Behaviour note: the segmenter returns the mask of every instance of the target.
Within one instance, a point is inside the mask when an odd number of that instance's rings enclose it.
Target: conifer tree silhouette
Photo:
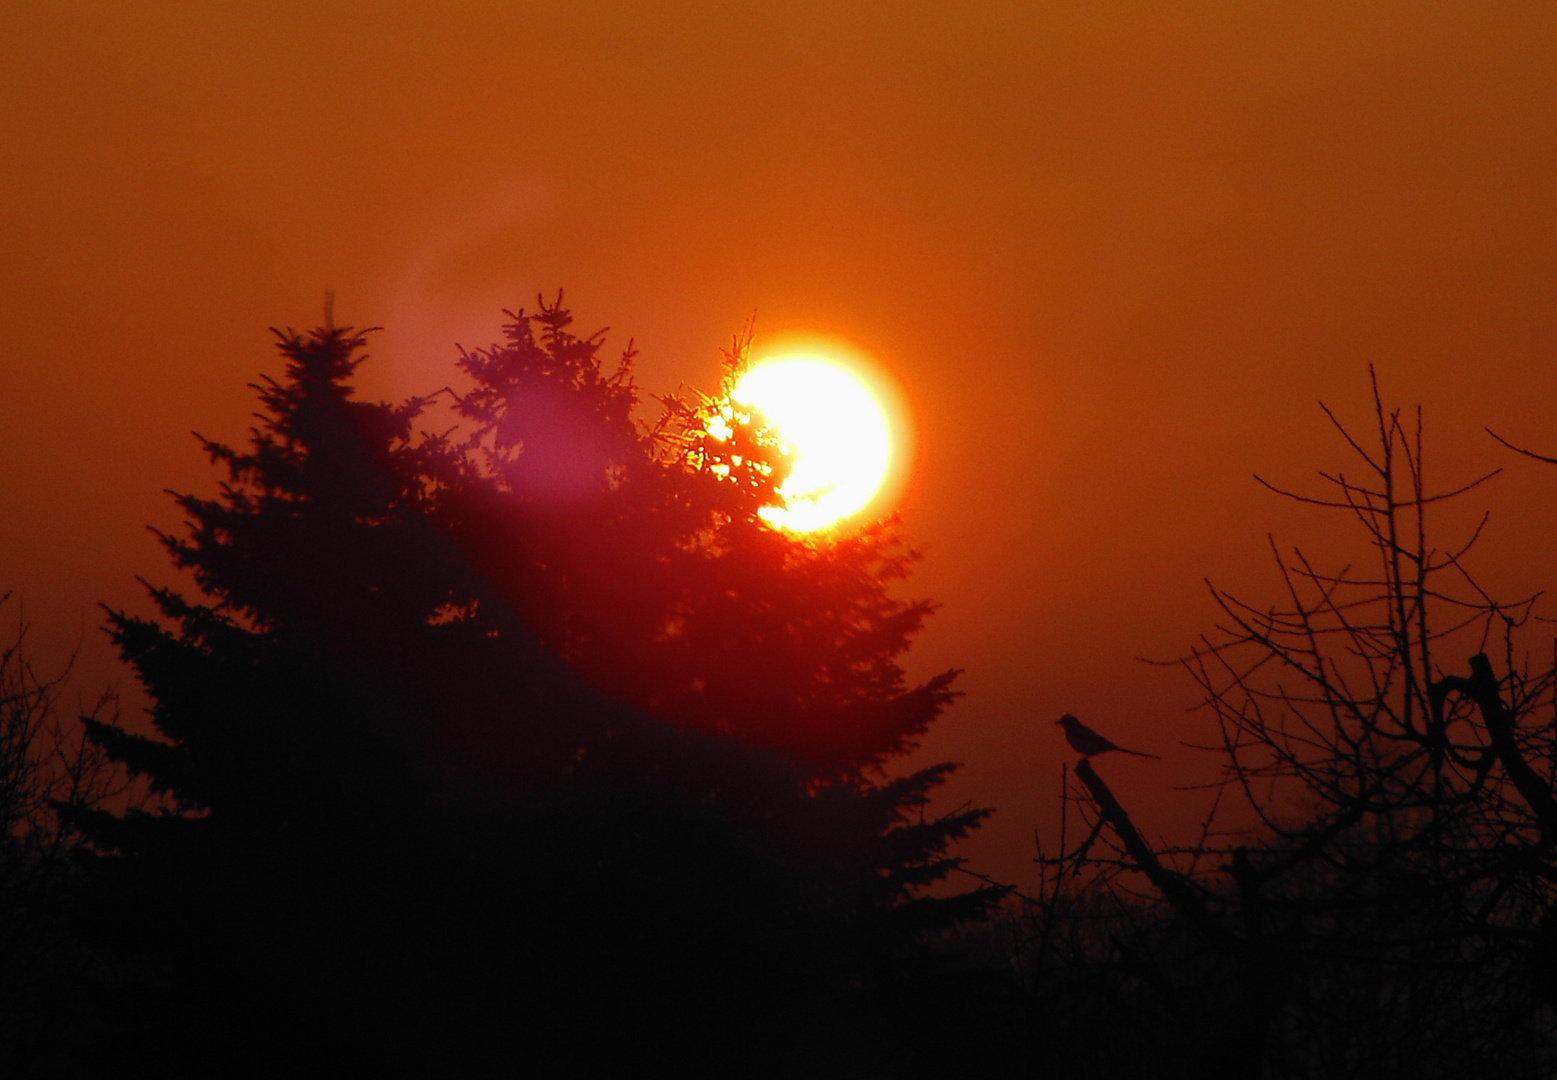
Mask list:
[[[122,1006],[121,1038],[104,1052],[195,1074],[263,1072],[313,1044],[334,1048],[340,1065],[419,1061],[428,1068],[482,1068],[516,1037],[627,1063],[687,1052],[731,1064],[754,1043],[792,1040],[859,987],[884,977],[918,933],[979,914],[1001,895],[997,888],[934,899],[914,895],[957,865],[946,849],[987,812],[919,817],[948,764],[890,781],[871,772],[923,731],[950,699],[952,673],[910,689],[895,661],[930,606],[890,600],[885,588],[908,565],[886,528],[825,548],[774,532],[754,517],[769,489],[734,484],[692,453],[699,411],[674,398],[656,430],[634,427],[630,350],[613,376],[601,374],[600,337],[574,338],[560,300],[510,324],[507,345],[462,357],[476,387],[457,403],[468,430],[437,438],[413,431],[430,398],[392,406],[356,401],[350,385],[366,340],[348,327],[279,333],[286,375],[257,385],[262,411],[247,450],[204,442],[228,476],[216,498],[179,495],[188,535],[162,537],[175,565],[192,573],[199,599],[152,587],[158,619],[110,612],[112,637],[150,695],[156,737],[94,721],[89,736],[167,800],[164,813],[67,808],[96,848],[87,927],[125,963],[146,1007]]]
[[[952,671],[910,688],[897,661],[934,607],[926,601],[898,601],[888,590],[919,556],[904,548],[891,521],[823,542],[787,534],[764,523],[757,511],[773,503],[788,466],[760,416],[736,411],[720,396],[669,396],[657,425],[647,434],[634,428],[631,347],[609,377],[601,371],[601,336],[577,338],[560,299],[513,318],[502,346],[464,354],[461,363],[476,385],[459,410],[475,426],[469,448],[485,465],[487,505],[504,507],[507,525],[472,514],[466,548],[482,552],[553,648],[614,692],[684,726],[729,735],[780,751],[806,769],[834,776],[856,776],[909,747],[954,697]],[[725,391],[746,363],[744,336],[725,355]]]

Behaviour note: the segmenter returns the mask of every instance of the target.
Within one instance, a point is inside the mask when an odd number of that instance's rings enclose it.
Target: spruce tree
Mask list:
[[[954,765],[939,765],[884,783],[887,763],[906,752],[955,697],[952,670],[910,687],[899,661],[934,605],[891,595],[919,555],[903,546],[894,521],[879,522],[838,538],[806,538],[772,527],[758,513],[777,502],[788,464],[761,414],[732,404],[727,393],[746,365],[750,329],[725,353],[721,392],[663,397],[656,423],[635,429],[631,343],[609,372],[600,354],[605,331],[579,338],[560,298],[511,315],[502,344],[462,354],[461,365],[475,386],[458,403],[471,428],[463,447],[472,475],[462,490],[478,491],[491,512],[467,515],[465,542],[553,651],[612,694],[684,729],[726,736],[770,751],[789,763],[815,804],[837,807],[838,818],[806,843],[854,872],[871,912],[891,911],[909,926],[941,925],[980,910],[993,896],[982,889],[945,902],[912,897],[912,887],[942,879],[956,864],[945,848],[984,818],[981,810],[918,823],[917,813]],[[566,448],[566,469],[541,466],[552,447]]]
[[[460,412],[475,425],[467,444],[512,526],[482,521],[481,530],[513,594],[527,603],[550,646],[613,691],[683,726],[725,734],[776,750],[822,777],[857,777],[910,748],[953,698],[954,670],[911,688],[898,661],[934,607],[929,602],[897,600],[890,591],[919,556],[902,545],[895,522],[880,522],[839,538],[811,539],[773,528],[757,512],[776,502],[787,463],[759,413],[730,404],[727,391],[746,363],[744,339],[726,354],[723,393],[662,398],[662,416],[650,431],[634,430],[630,348],[608,377],[598,356],[601,334],[585,340],[568,333],[570,316],[558,300],[510,323],[505,344],[461,357],[476,387],[460,401]]]
[[[188,533],[162,539],[175,565],[192,573],[199,598],[153,587],[158,618],[110,612],[110,632],[151,698],[155,737],[93,722],[89,736],[165,800],[158,813],[68,809],[97,850],[88,926],[156,1005],[121,1015],[121,1042],[105,1049],[199,1072],[273,1068],[311,1042],[436,1066],[477,1066],[519,1032],[624,1061],[647,1060],[689,1043],[727,1059],[891,970],[920,931],[976,914],[996,898],[989,889],[935,901],[914,894],[956,865],[945,848],[979,823],[982,810],[923,819],[928,794],[950,765],[891,781],[881,771],[950,701],[952,673],[910,688],[895,660],[931,608],[887,596],[909,561],[885,527],[827,545],[780,534],[755,517],[783,472],[755,417],[738,418],[739,438],[711,445],[708,403],[669,400],[657,428],[635,426],[630,350],[612,374],[601,371],[601,336],[575,338],[560,301],[514,317],[504,346],[462,357],[474,386],[456,405],[466,428],[444,438],[414,432],[431,399],[394,406],[357,401],[350,384],[366,341],[347,327],[279,334],[286,374],[257,385],[262,410],[247,449],[203,443],[228,476],[214,499],[180,495]],[[240,1052],[269,1031],[265,1053]]]

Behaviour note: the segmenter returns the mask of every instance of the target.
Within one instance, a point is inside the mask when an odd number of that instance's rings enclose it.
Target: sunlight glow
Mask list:
[[[881,488],[892,462],[892,436],[886,409],[868,384],[843,364],[815,355],[789,355],[760,363],[741,377],[731,395],[732,400],[757,408],[777,428],[784,446],[794,454],[793,470],[780,491],[787,505],[763,510],[761,515],[773,524],[799,533],[822,530],[862,510]]]

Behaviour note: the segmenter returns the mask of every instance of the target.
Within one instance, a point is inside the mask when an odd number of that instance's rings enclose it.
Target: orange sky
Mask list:
[[[267,325],[312,326],[332,288],[339,322],[383,325],[363,386],[384,397],[430,390],[453,379],[454,342],[482,346],[499,337],[500,310],[564,286],[581,325],[637,339],[644,390],[713,384],[718,350],[755,309],[759,332],[833,333],[872,351],[913,396],[922,443],[907,520],[927,556],[913,586],[945,605],[910,659],[917,673],[960,665],[967,693],[925,750],[968,762],[947,798],[1000,807],[968,854],[988,873],[1025,881],[1032,829],[1053,822],[1064,710],[1166,761],[1099,763],[1149,832],[1188,820],[1194,798],[1172,790],[1206,767],[1177,741],[1198,734],[1187,678],[1133,659],[1176,655],[1214,620],[1204,575],[1258,598],[1275,595],[1265,533],[1338,553],[1324,523],[1259,491],[1251,472],[1296,484],[1346,461],[1313,402],[1365,419],[1367,362],[1395,402],[1427,407],[1430,467],[1448,483],[1501,463],[1512,466],[1481,501],[1495,512],[1480,566],[1510,591],[1557,582],[1557,474],[1498,451],[1482,426],[1557,454],[1557,6],[1529,3],[880,3],[675,0],[506,4],[368,2],[109,5],[53,0],[0,7],[0,588],[20,592],[43,645],[56,650],[87,627],[82,672],[97,683],[120,676],[97,632],[97,601],[145,609],[134,575],[167,582],[172,573],[145,526],[179,524],[164,488],[210,492],[216,479],[188,432],[240,441],[254,402],[244,384],[277,367]]]

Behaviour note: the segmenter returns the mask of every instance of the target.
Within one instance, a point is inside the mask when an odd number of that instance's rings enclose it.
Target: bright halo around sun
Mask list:
[[[760,514],[774,525],[796,532],[820,531],[864,509],[881,488],[891,469],[893,454],[892,427],[886,406],[865,380],[846,365],[821,355],[791,354],[760,362],[738,380],[730,399],[757,408],[776,429],[785,448],[793,454],[792,471],[780,490],[786,506],[766,508]]]

